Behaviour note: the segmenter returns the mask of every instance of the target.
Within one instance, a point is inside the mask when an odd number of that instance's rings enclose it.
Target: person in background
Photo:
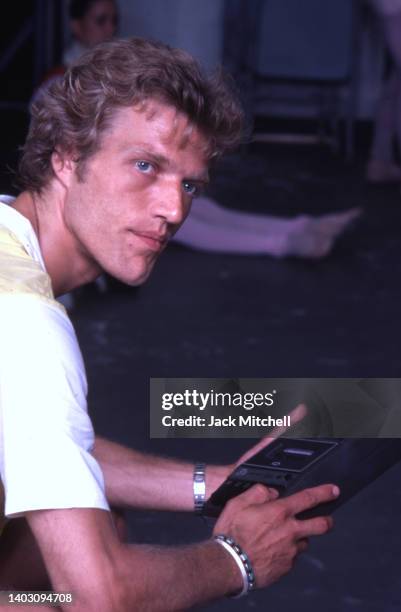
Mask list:
[[[83,52],[99,43],[104,42],[111,39],[116,33],[118,22],[118,14],[115,0],[71,0],[69,7],[69,12],[70,24],[74,39],[72,43],[65,51],[63,55],[63,64],[68,67],[81,56]]]
[[[74,62],[80,58],[83,53],[97,44],[111,39],[116,34],[118,21],[118,17],[117,6],[114,0],[71,0],[68,10],[69,20],[71,33],[73,37],[71,44],[64,50],[61,63],[53,67],[45,73],[38,88],[33,94],[30,104],[30,107],[45,89],[49,87],[54,80],[61,77],[65,72]]]

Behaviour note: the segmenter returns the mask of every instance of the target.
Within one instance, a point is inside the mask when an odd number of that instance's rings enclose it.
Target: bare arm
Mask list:
[[[93,454],[101,466],[105,480],[107,498],[110,504],[122,507],[151,508],[159,510],[182,511],[193,511],[193,464],[145,454],[125,447],[119,444],[97,437]],[[219,486],[228,475],[233,466],[216,466],[208,465],[206,472],[206,498]]]
[[[27,519],[40,547],[54,590],[72,592],[76,603],[64,609],[82,611],[123,612],[134,609],[152,612],[181,610],[238,591],[242,585],[238,569],[229,555],[214,541],[178,548],[163,548],[121,544],[114,531],[109,514],[103,510],[87,509],[39,511],[28,513]],[[283,500],[272,501],[276,495],[272,490],[257,485],[228,503],[216,525],[215,532],[233,536],[248,554],[254,566],[257,586],[262,587],[269,585],[289,570],[297,553],[305,549],[305,537],[324,533],[331,527],[331,519],[322,517],[305,521],[296,520],[295,515],[303,510],[334,498],[337,494],[329,484],[302,492]]]
[[[120,612],[136,609],[153,611],[180,610],[189,607],[195,602],[201,603],[236,590],[241,584],[237,570],[223,550],[212,541],[192,546],[177,548],[163,548],[121,544],[114,531],[109,514],[105,511],[92,509],[33,511],[27,518],[38,542],[48,570],[54,590],[73,592],[74,605],[65,606],[66,610]]]
[[[93,453],[102,468],[105,481],[107,499],[111,505],[120,507],[143,508],[176,511],[193,511],[193,464],[138,452],[97,436]],[[286,427],[278,427],[267,436],[261,439],[235,462],[227,465],[206,465],[206,500],[215,491],[235,468],[261,450],[286,431]],[[302,420],[306,413],[306,407],[300,403],[290,414],[293,425]]]

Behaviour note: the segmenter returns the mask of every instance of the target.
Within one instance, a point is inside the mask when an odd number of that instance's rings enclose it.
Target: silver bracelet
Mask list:
[[[253,568],[248,556],[233,539],[222,534],[214,536],[215,541],[223,547],[234,559],[240,571],[243,582],[243,588],[237,593],[229,597],[238,598],[247,594],[255,588],[255,576]]]
[[[194,507],[195,512],[199,514],[202,512],[203,507],[205,503],[206,490],[205,475],[206,465],[205,463],[197,462],[194,467],[193,480]]]

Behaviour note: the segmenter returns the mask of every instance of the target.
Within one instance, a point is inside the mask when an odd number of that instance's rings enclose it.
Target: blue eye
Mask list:
[[[154,169],[152,164],[149,162],[142,160],[140,160],[135,162],[137,169],[143,173],[150,173]]]
[[[185,192],[186,193],[191,196],[196,196],[198,192],[198,189],[196,185],[187,181],[184,181],[183,184],[183,188]]]

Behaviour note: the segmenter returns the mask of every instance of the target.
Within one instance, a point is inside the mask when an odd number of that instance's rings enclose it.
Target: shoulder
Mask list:
[[[19,219],[20,215],[5,205],[1,210],[0,221],[0,296],[21,295],[28,295],[35,296],[43,300],[51,302],[54,307],[64,310],[62,306],[54,298],[50,278],[45,269],[39,247],[31,229],[25,219]],[[25,221],[27,226],[22,226]]]

